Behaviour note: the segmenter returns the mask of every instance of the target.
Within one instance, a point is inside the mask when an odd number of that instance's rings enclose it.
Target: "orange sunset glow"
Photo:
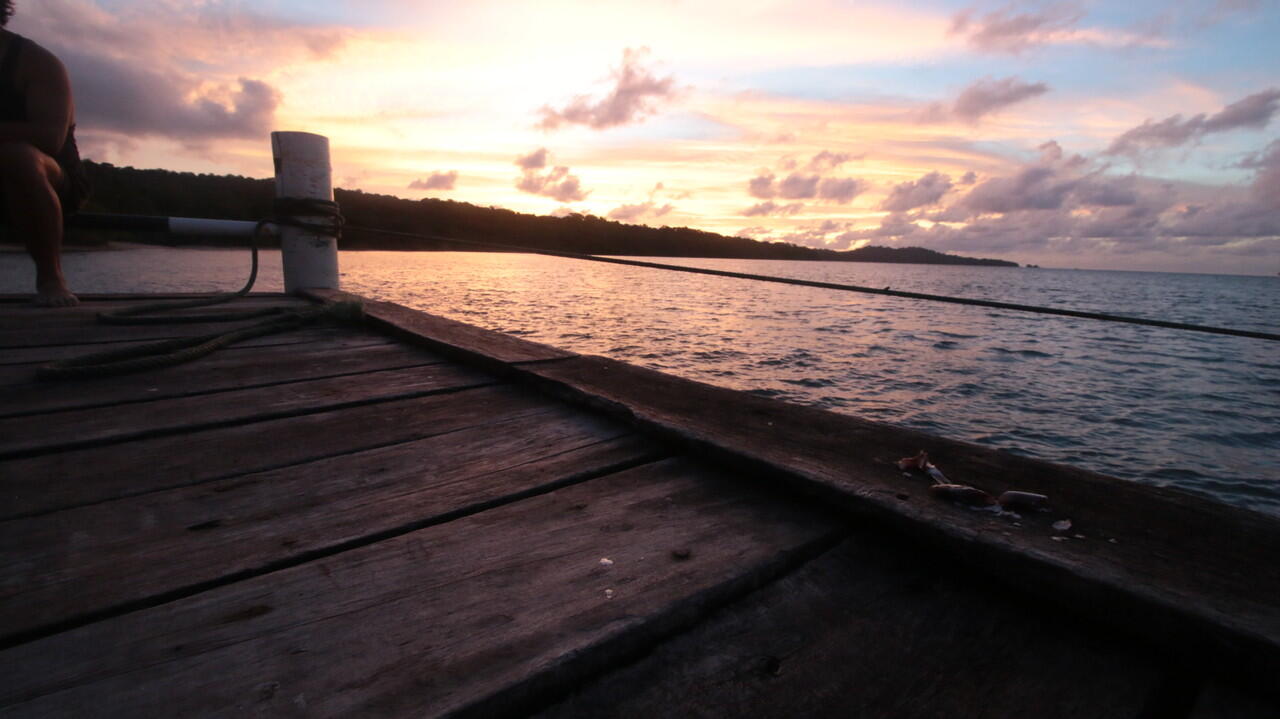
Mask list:
[[[837,250],[878,243],[1073,267],[1256,272],[1280,252],[1280,152],[1273,117],[1280,106],[1280,53],[1269,39],[1280,29],[1280,10],[1267,3],[1236,2],[1130,3],[1123,8],[1077,3],[969,3],[721,2],[595,3],[573,0],[447,4],[399,2],[169,2],[162,0],[49,0],[20,3],[12,27],[56,51],[72,74],[84,156],[114,164],[265,177],[271,174],[267,134],[274,129],[304,130],[330,136],[336,185],[408,198],[436,197],[536,214],[586,213],[632,223],[678,226]]]

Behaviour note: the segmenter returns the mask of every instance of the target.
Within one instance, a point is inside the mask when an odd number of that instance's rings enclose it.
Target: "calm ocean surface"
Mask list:
[[[605,355],[709,383],[892,423],[1156,485],[1179,487],[1239,505],[1280,515],[1280,343],[624,267],[527,254],[350,252],[340,256],[345,289],[577,351]],[[657,261],[817,280],[1280,332],[1280,278],[1274,277],[809,262],[675,259]],[[247,273],[246,251],[148,249],[68,254],[67,271],[74,289],[89,292],[238,289]],[[1,254],[0,292],[26,291],[31,264],[21,255]],[[280,290],[279,253],[265,253],[259,290]]]

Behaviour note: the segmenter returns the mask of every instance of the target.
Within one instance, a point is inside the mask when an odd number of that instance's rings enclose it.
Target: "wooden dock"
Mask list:
[[[43,362],[150,340],[210,332],[221,324],[112,327],[95,323],[93,313],[144,298],[103,297],[70,310],[35,310],[16,298],[0,301],[0,715],[19,717],[357,716],[724,717],[1134,717],[1255,718],[1280,717],[1280,522],[1262,515],[992,450],[690,382],[604,358],[582,356],[384,303],[367,301],[364,325],[314,327],[245,342],[184,366],[107,379],[39,383],[33,372]],[[925,448],[951,478],[995,492],[1013,488],[1049,494],[1052,511],[1015,517],[961,507],[930,497],[924,475],[904,476],[894,461]],[[254,294],[243,305],[285,306],[341,300],[341,292],[313,292],[306,298]]]

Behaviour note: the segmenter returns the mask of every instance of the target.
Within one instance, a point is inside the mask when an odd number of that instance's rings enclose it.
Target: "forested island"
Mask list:
[[[426,239],[387,236],[358,231],[358,227],[438,235],[465,240],[513,245],[538,250],[610,255],[878,262],[1018,267],[1017,262],[963,257],[918,247],[900,248],[870,246],[848,251],[809,248],[789,243],[764,242],[686,228],[633,225],[577,213],[561,217],[531,215],[500,208],[432,198],[412,200],[354,190],[335,189],[335,198],[348,226],[339,245],[345,250],[464,250],[480,248]],[[85,162],[94,191],[82,212],[251,220],[271,216],[274,197],[274,180],[115,166],[109,163]],[[168,242],[164,237],[121,236],[99,231],[77,230],[68,240],[83,244],[99,244],[114,238],[138,242]],[[208,238],[207,244],[245,244],[238,239]]]

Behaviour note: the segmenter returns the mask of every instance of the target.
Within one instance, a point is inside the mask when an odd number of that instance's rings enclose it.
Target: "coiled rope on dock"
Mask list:
[[[36,370],[39,379],[72,379],[109,376],[168,367],[197,359],[228,345],[248,339],[291,330],[325,319],[344,322],[359,322],[363,316],[363,306],[358,302],[338,302],[332,304],[295,310],[279,310],[272,319],[228,331],[187,338],[179,338],[138,346],[92,354],[47,364]],[[173,319],[178,322],[184,321],[183,317]]]
[[[274,216],[257,222],[251,235],[251,270],[246,283],[237,291],[175,302],[169,301],[143,304],[97,314],[97,319],[106,324],[121,325],[197,323],[235,321],[264,317],[271,318],[254,324],[194,337],[173,339],[52,362],[37,369],[37,377],[46,380],[102,377],[163,368],[195,360],[228,345],[248,339],[292,330],[317,321],[326,320],[354,323],[363,319],[363,309],[359,302],[340,302],[324,306],[295,309],[278,307],[188,315],[173,315],[172,311],[223,304],[247,295],[255,284],[259,268],[258,236],[268,225],[296,227],[315,234],[339,238],[344,221],[335,202],[309,199],[277,198],[274,204]]]
[[[346,230],[406,238],[420,239],[508,251],[656,269],[809,287],[974,306],[1105,321],[1276,341],[1280,341],[1280,334],[1256,331],[1067,309],[897,290],[882,288],[781,277],[626,259],[588,254],[539,249],[515,245],[463,239],[428,233],[415,233],[347,225]]]

